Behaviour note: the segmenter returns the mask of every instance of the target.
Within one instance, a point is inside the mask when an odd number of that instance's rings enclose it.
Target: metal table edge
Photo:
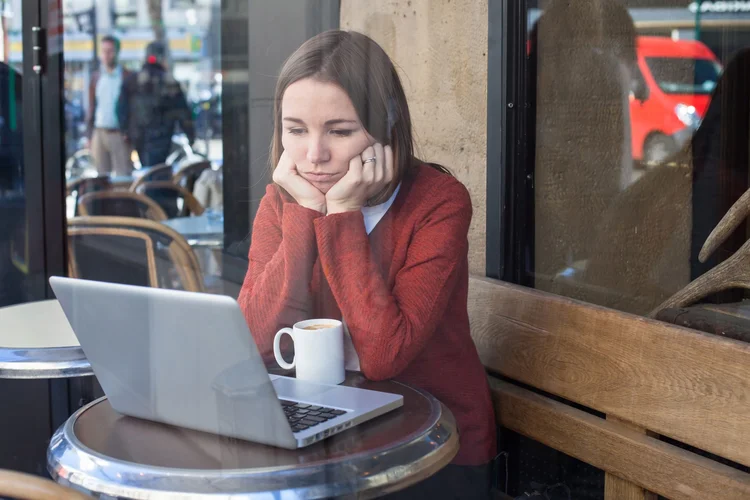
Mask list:
[[[24,349],[0,347],[0,379],[40,379],[63,378],[89,376],[93,375],[93,371],[88,360],[80,347],[70,346],[72,347],[48,348],[34,348]],[[64,359],[55,359],[60,353],[64,355]]]

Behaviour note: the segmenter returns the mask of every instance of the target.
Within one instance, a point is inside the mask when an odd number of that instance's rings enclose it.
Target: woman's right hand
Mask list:
[[[273,181],[288,192],[297,202],[299,205],[326,214],[326,200],[325,195],[300,175],[297,170],[297,167],[285,150],[281,156],[278,164],[273,173]]]

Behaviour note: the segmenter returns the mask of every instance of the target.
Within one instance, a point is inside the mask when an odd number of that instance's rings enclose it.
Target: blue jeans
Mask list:
[[[165,148],[148,148],[142,147],[137,149],[139,157],[142,167],[149,167],[158,165],[164,163],[169,155],[169,147]]]

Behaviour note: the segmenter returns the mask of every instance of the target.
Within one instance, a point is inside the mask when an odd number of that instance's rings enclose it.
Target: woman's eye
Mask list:
[[[330,133],[336,136],[341,137],[349,137],[353,132],[352,130],[342,129],[335,129],[330,131]]]
[[[301,135],[303,134],[305,130],[301,128],[292,128],[287,131],[292,135]]]

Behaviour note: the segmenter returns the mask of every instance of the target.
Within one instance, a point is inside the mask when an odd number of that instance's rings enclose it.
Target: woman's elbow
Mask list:
[[[393,362],[360,359],[360,367],[363,374],[367,379],[374,381],[383,381],[392,379],[398,376],[404,369],[399,367]]]

